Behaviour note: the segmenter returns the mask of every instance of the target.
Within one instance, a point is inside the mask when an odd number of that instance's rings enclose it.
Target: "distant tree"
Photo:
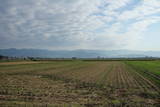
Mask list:
[[[73,60],[78,59],[76,57],[72,57]]]
[[[6,56],[0,55],[0,60],[4,59],[8,59],[8,57]]]
[[[3,59],[3,57],[4,56],[0,55],[0,59]]]
[[[32,57],[28,57],[29,60],[33,61],[37,61],[37,58]]]
[[[100,59],[102,57],[98,56],[97,55],[97,59]]]

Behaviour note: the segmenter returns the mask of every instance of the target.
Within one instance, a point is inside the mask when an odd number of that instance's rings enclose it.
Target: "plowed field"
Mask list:
[[[109,61],[75,61],[38,61],[32,62],[28,61],[14,62],[0,62],[0,107],[35,107],[39,106],[42,107],[105,107],[111,106],[124,107],[156,107],[160,106],[160,62],[158,61]]]

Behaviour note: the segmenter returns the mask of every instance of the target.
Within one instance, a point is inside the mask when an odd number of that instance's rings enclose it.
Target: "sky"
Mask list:
[[[72,50],[79,49],[102,50],[118,50],[122,49],[133,50],[153,50],[160,51],[160,0],[0,0],[0,49],[9,48],[19,48],[17,49],[26,48],[40,49],[59,50]]]

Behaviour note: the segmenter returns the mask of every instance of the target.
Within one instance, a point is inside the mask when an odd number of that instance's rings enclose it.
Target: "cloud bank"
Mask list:
[[[63,49],[128,49],[134,47],[139,42],[142,37],[142,33],[147,30],[149,26],[155,23],[160,22],[160,0],[5,0],[1,0],[0,7],[0,48],[9,48],[13,47],[18,48],[28,48]]]

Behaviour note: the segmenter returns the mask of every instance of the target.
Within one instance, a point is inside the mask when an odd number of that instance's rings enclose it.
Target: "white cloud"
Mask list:
[[[151,16],[150,15],[160,13],[160,1],[156,0],[143,0],[136,6],[132,9],[128,11],[129,4],[135,0],[68,0],[11,0],[13,1],[7,0],[5,1],[9,5],[0,7],[0,10],[4,9],[4,15],[0,14],[0,23],[4,23],[6,26],[0,25],[0,28],[4,28],[4,31],[0,30],[0,38],[5,38],[12,44],[7,47],[14,46],[13,44],[17,44],[16,47],[19,46],[19,47],[24,46],[29,47],[35,46],[35,48],[62,49],[88,48],[91,49],[110,49],[120,48],[129,47],[132,43],[133,40],[137,41],[139,39],[141,32],[145,31],[151,23],[156,23],[160,18]],[[1,42],[0,44],[2,48],[5,44]],[[119,9],[123,8],[121,15]],[[125,25],[129,21],[130,23]],[[23,45],[18,44],[23,43]]]
[[[136,19],[141,19],[147,17],[148,17],[153,14],[160,13],[160,1],[158,0],[142,0],[141,3],[131,10],[125,11],[119,16],[119,20],[123,20]]]
[[[133,0],[109,0],[105,1],[107,2],[109,6],[106,8],[109,10],[115,10],[120,8],[126,5],[132,1]]]

